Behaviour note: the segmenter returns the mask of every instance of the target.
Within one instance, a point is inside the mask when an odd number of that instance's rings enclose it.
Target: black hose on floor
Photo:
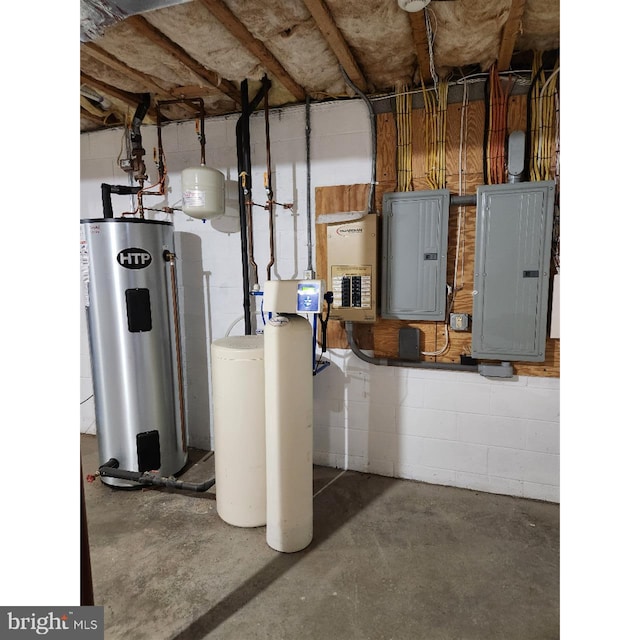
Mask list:
[[[98,475],[102,477],[110,477],[135,482],[147,486],[159,486],[182,490],[198,492],[205,492],[215,484],[215,477],[200,483],[189,482],[178,480],[174,477],[164,477],[148,471],[142,472],[137,472],[125,470],[119,468],[119,462],[114,457],[99,467]]]

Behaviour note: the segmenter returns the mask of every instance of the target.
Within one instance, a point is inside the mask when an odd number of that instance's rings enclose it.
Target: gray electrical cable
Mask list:
[[[306,123],[305,129],[306,147],[307,181],[306,186],[307,190],[307,245],[308,255],[307,270],[313,273],[312,246],[312,229],[311,206],[311,173],[310,150],[310,136],[311,132],[310,121],[310,99],[308,95],[306,97],[305,109]]]
[[[356,94],[360,98],[364,101],[368,109],[370,118],[371,140],[372,147],[371,152],[372,163],[371,170],[371,180],[368,203],[368,214],[374,211],[373,203],[374,197],[374,189],[376,182],[376,164],[377,142],[377,131],[375,115],[371,101],[367,97],[351,80],[342,66],[339,67],[346,83]]]
[[[355,355],[362,360],[370,364],[382,366],[389,366],[428,369],[478,372],[478,365],[467,365],[452,363],[445,363],[426,361],[410,361],[406,360],[382,358],[369,356],[361,351],[355,341],[353,334],[353,322],[347,321],[345,325],[348,344]]]

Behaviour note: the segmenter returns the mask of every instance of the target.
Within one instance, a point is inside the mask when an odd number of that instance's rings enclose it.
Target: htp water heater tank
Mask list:
[[[95,403],[99,464],[103,464],[112,458],[118,459],[120,469],[135,471],[157,471],[163,476],[171,476],[180,471],[187,462],[187,446],[178,380],[178,348],[175,319],[177,299],[171,271],[174,267],[167,258],[174,253],[173,223],[141,219],[105,218],[81,220],[81,257]],[[138,486],[135,482],[102,476],[102,481],[113,486]]]

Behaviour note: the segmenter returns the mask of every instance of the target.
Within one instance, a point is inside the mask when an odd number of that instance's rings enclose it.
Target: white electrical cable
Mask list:
[[[318,495],[336,481],[343,475],[347,472],[347,469],[345,469],[326,484],[317,491],[313,496],[313,498],[317,497]]]
[[[423,351],[422,350],[421,354],[427,356],[437,356],[443,354],[449,347],[449,325],[445,320],[445,344],[440,350],[431,352]]]
[[[449,324],[446,319],[444,324],[445,328],[445,342],[444,346],[440,349],[436,351],[431,352],[425,351],[421,352],[422,355],[429,356],[436,356],[441,355],[447,351],[449,347]],[[449,316],[448,312],[451,308],[451,304],[448,297],[452,295],[452,286],[447,284],[447,299],[446,297],[447,304],[444,306],[446,307],[445,318]]]
[[[244,319],[244,315],[240,316],[230,325],[225,334],[225,337],[228,337],[235,326],[239,322]]]
[[[542,96],[545,90],[555,75],[560,71],[560,67],[556,69],[550,74],[542,88],[540,94]]]
[[[432,11],[428,9],[424,12],[425,20],[425,24],[427,32],[427,40],[429,55],[429,62],[430,70],[434,84],[434,85],[438,85],[439,79],[435,69],[433,49],[433,45],[435,38],[435,31],[432,31],[431,21],[429,15]],[[436,22],[436,32],[437,30],[437,20]],[[435,13],[433,16],[435,21]]]
[[[485,72],[481,72],[465,76],[459,79],[448,82],[449,86],[458,85],[466,83],[471,84],[484,83],[489,74]],[[531,74],[531,70],[515,70],[517,71],[499,72],[500,76],[506,75],[512,77],[515,84],[520,84],[524,86],[528,86],[532,83],[530,77],[518,76],[513,74],[522,73]],[[418,89],[397,93],[389,94],[387,93],[369,98],[371,102],[387,100],[391,97],[395,97],[399,95],[407,95],[421,94],[423,89]],[[426,91],[435,91],[434,87],[429,87]]]

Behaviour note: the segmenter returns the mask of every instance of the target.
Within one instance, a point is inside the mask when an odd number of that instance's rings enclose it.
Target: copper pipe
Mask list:
[[[249,262],[253,270],[255,283],[253,284],[259,285],[258,271],[258,267],[254,257],[253,235],[252,214],[252,207],[253,203],[249,200],[245,203],[246,211],[247,230],[248,240],[248,252]]]
[[[247,188],[247,173],[243,171],[240,175],[240,180],[243,191],[245,195],[245,203],[244,201],[247,231],[247,242],[248,240],[247,254],[248,260],[254,272],[255,285],[259,285],[258,272],[258,267],[254,257],[253,235],[252,210],[253,203],[250,197],[250,194]]]
[[[169,262],[170,266],[172,295],[173,309],[174,328],[176,351],[177,375],[179,398],[179,406],[182,447],[183,452],[187,452],[185,411],[184,400],[184,384],[182,366],[182,359],[180,327],[177,286],[175,254],[165,250],[164,255],[165,260]]]
[[[205,133],[205,119],[204,100],[201,98],[183,98],[181,99],[176,99],[172,100],[160,101],[157,103],[158,123],[158,130],[160,126],[159,121],[160,120],[159,109],[160,105],[181,104],[179,103],[191,105],[193,103],[197,103],[199,108],[199,130],[198,137],[201,149],[201,164],[205,166],[205,146],[206,142]]]

